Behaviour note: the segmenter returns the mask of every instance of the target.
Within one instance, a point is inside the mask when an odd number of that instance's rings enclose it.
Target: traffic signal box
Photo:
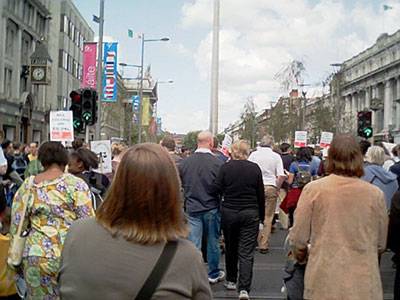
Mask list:
[[[358,136],[362,137],[367,139],[372,137],[373,136],[372,119],[372,112],[370,111],[359,111],[357,115],[357,130]]]
[[[84,127],[84,124],[81,117],[82,115],[82,101],[81,92],[79,91],[72,91],[70,94],[71,101],[71,105],[70,109],[73,113],[73,126],[75,131],[79,132],[83,131]]]
[[[71,104],[70,110],[73,112],[73,123],[74,129],[78,132],[82,132],[84,128],[84,125],[94,125],[97,121],[97,92],[92,89],[83,89],[70,92]]]

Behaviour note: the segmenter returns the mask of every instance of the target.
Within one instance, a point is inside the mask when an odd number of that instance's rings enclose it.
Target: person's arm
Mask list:
[[[282,185],[285,181],[287,177],[286,177],[283,166],[283,162],[280,156],[278,155],[277,154],[278,160],[277,158],[277,162],[276,175],[277,173],[276,185],[278,190],[280,189]]]
[[[257,166],[257,196],[259,213],[260,223],[263,223],[265,218],[265,193],[262,175],[261,169]]]
[[[293,183],[296,172],[298,172],[297,167],[295,162],[294,162],[290,165],[289,170],[288,180],[287,180],[289,185],[291,185]]]
[[[11,240],[17,233],[17,231],[21,221],[24,210],[25,204],[29,204],[30,199],[31,195],[31,192],[28,186],[28,178],[21,186],[17,191],[13,199],[12,207],[11,212],[11,221],[10,228]],[[22,229],[27,228],[29,222],[28,219],[28,213],[29,206],[24,218],[24,223]]]
[[[224,184],[225,170],[224,165],[220,167],[218,174],[216,178],[211,186],[211,193],[213,194],[222,195],[224,191]]]
[[[301,262],[305,259],[307,253],[307,249],[311,234],[311,229],[313,206],[313,195],[315,195],[315,192],[313,192],[309,185],[306,185],[303,190],[299,199],[297,207],[295,211],[294,221],[294,225],[291,230],[289,234],[289,240],[294,249],[294,253],[297,260]]]
[[[75,213],[76,213],[77,219],[81,219],[94,216],[95,215],[92,204],[92,199],[89,187],[83,181],[79,183],[80,187],[75,187],[74,196],[73,194],[74,199]]]

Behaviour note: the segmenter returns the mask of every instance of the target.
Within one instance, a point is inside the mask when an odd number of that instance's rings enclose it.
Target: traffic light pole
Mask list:
[[[101,138],[101,133],[102,111],[101,101],[102,97],[102,84],[103,62],[103,38],[104,16],[104,0],[100,0],[100,5],[99,28],[98,51],[98,55],[97,62],[98,60],[97,78],[98,100],[98,119],[96,123],[96,127],[95,136],[96,140],[100,140]],[[87,136],[88,138],[88,134],[87,132]]]
[[[88,145],[89,141],[89,127],[86,123],[85,128],[85,143],[87,143]]]

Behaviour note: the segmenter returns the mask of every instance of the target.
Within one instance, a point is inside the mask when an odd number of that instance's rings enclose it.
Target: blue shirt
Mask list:
[[[294,179],[294,180],[291,186],[293,188],[298,188],[298,185],[296,181],[296,176],[299,171],[299,167],[302,171],[309,171],[311,174],[311,176],[316,176],[318,172],[319,165],[310,163],[311,162],[301,161],[299,162],[295,161],[290,165],[289,172],[295,176]]]

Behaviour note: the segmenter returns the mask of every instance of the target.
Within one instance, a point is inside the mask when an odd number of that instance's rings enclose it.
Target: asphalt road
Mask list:
[[[250,299],[262,299],[266,300],[279,299],[285,299],[282,293],[281,294],[283,269],[286,260],[283,245],[287,232],[288,231],[278,229],[272,234],[270,251],[267,255],[262,255],[257,252],[255,258],[254,270],[252,288],[250,295]],[[385,300],[393,299],[393,287],[395,270],[392,268],[391,253],[388,252],[383,255],[381,263],[381,270]],[[219,283],[212,286],[214,295],[214,299],[238,299],[238,294],[234,291],[229,291],[225,290],[223,283]],[[222,266],[224,269],[224,261],[225,257],[223,256],[221,260]]]

